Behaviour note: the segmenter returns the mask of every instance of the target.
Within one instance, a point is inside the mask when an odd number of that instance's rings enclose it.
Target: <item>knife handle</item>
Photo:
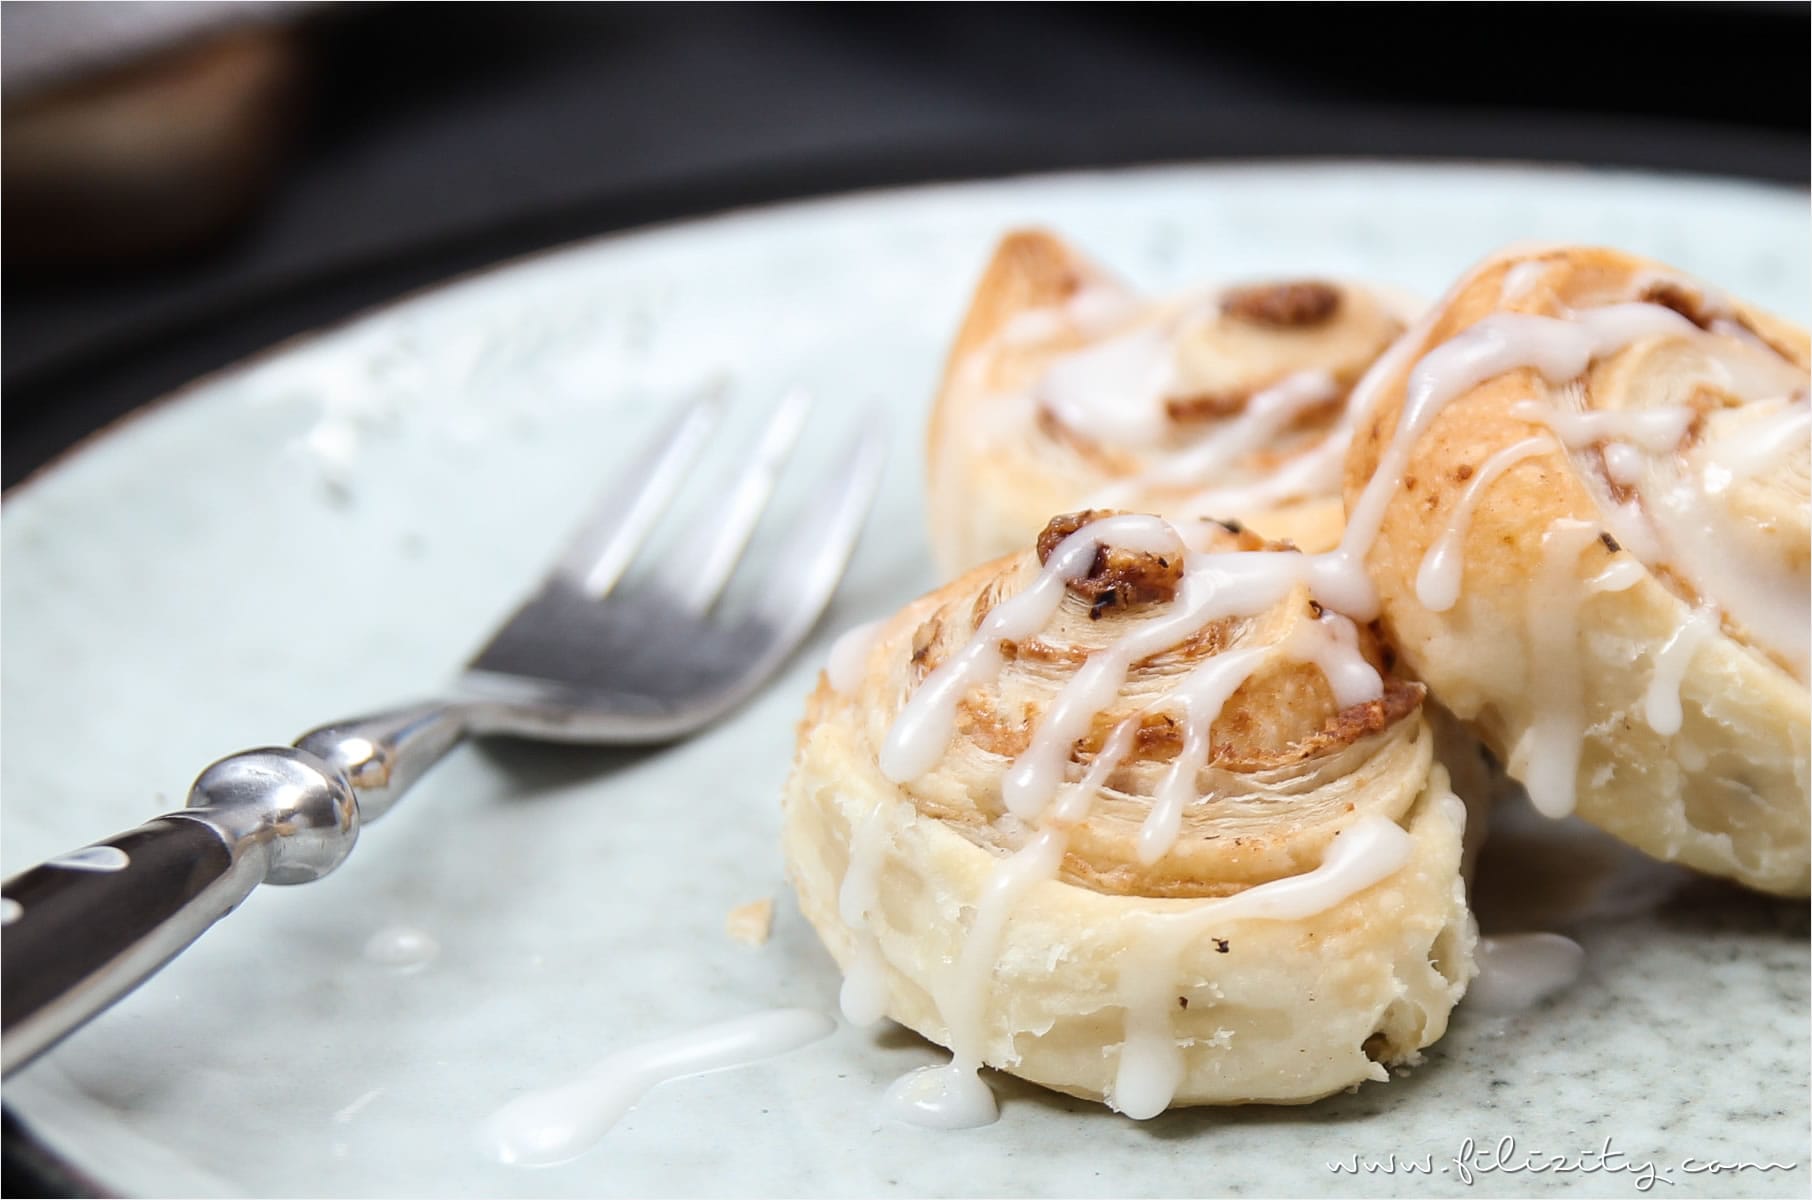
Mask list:
[[[198,777],[185,810],[156,818],[132,830],[48,861],[8,879],[0,889],[0,1073],[11,1073],[138,985],[234,908],[261,882],[298,883],[324,876],[345,859],[356,840],[360,817],[352,786],[341,772],[310,752],[289,748],[271,748],[232,756],[212,765]]]

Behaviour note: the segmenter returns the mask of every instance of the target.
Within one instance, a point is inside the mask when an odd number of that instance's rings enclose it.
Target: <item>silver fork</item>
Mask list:
[[[259,884],[313,882],[334,870],[351,853],[361,826],[382,816],[422,775],[468,734],[497,734],[552,741],[627,744],[664,742],[696,731],[735,707],[773,673],[812,628],[844,572],[878,482],[884,452],[878,432],[867,424],[802,505],[806,515],[760,580],[736,587],[750,601],[729,611],[721,601],[737,569],[805,419],[806,397],[793,392],[778,405],[734,480],[654,570],[630,573],[631,563],[686,479],[722,411],[714,394],[687,404],[590,517],[531,597],[492,635],[456,679],[446,698],[318,727],[293,744],[234,754],[207,767],[194,782],[185,808],[26,870],[6,881],[0,906],[0,989],[4,1074],[24,1064],[138,985],[234,908]]]

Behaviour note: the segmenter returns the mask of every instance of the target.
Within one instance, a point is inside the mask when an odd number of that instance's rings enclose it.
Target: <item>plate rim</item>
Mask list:
[[[1809,190],[1776,181],[1712,172],[1582,164],[1556,160],[1471,158],[1460,156],[1375,156],[1358,154],[1170,160],[1007,173],[950,180],[928,180],[907,184],[886,184],[733,205],[719,209],[603,230],[511,255],[413,287],[322,324],[299,330],[150,398],[88,432],[56,452],[0,492],[0,501],[17,500],[43,481],[139,421],[189,399],[192,395],[303,348],[308,344],[394,312],[420,300],[556,257],[630,238],[671,233],[693,227],[754,219],[780,212],[883,202],[897,197],[989,189],[1005,184],[1153,175],[1280,173],[1303,170],[1368,169],[1416,169],[1458,174],[1521,174],[1529,172],[1601,179],[1645,179],[1657,182],[1682,181],[1775,195],[1782,199],[1804,195]]]
[[[587,233],[500,258],[404,290],[329,321],[301,329],[150,398],[88,432],[40,462],[0,494],[0,501],[15,501],[38,493],[43,485],[136,424],[320,340],[382,318],[428,298],[555,258],[645,237],[679,234],[694,228],[757,220],[769,216],[991,190],[1007,185],[1209,175],[1261,175],[1311,171],[1421,171],[1454,176],[1523,176],[1531,173],[1600,181],[1686,182],[1786,200],[1803,200],[1809,189],[1779,181],[1716,172],[1617,165],[1598,166],[1570,161],[1433,155],[1373,155],[1355,154],[1171,159],[882,184],[743,203]],[[7,1167],[39,1175],[59,1194],[109,1197],[119,1195],[78,1162],[57,1152],[14,1105],[0,1103],[5,1122],[4,1153]]]

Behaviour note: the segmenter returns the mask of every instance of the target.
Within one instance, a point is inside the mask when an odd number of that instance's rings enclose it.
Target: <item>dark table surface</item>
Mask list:
[[[1734,175],[1807,186],[1809,9],[1803,3],[1670,5],[747,6],[374,6],[321,13],[306,30],[315,93],[302,143],[277,192],[247,229],[203,259],[137,273],[5,276],[0,340],[4,481],[10,487],[88,433],[193,378],[289,336],[486,263],[594,233],[745,204],[856,188],[1075,167],[1239,157],[1367,156],[1548,161]],[[3,1190],[7,1196],[80,1194],[92,1186],[52,1164],[8,1116]]]
[[[1807,7],[1796,5],[1221,6],[983,6],[403,6],[329,10],[307,26],[313,97],[301,145],[277,192],[248,227],[212,253],[177,266],[108,275],[7,274],[3,293],[4,483],[11,485],[87,432],[205,372],[400,293],[515,254],[603,231],[755,202],[862,187],[1081,166],[1231,157],[1374,156],[1538,160],[1730,174],[1807,183]]]

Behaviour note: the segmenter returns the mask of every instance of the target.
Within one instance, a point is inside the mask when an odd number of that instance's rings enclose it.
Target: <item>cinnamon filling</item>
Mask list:
[[[1327,283],[1316,281],[1299,281],[1237,288],[1227,291],[1221,302],[1221,310],[1226,316],[1252,324],[1281,329],[1298,329],[1318,326],[1332,319],[1340,306],[1341,296],[1339,290]]]
[[[1097,619],[1107,611],[1170,601],[1175,597],[1183,575],[1184,565],[1180,554],[1162,555],[1121,549],[1104,544],[1099,546],[1088,573],[1067,583],[1068,591],[1091,604],[1090,616]],[[1067,537],[1093,522],[1116,514],[1102,510],[1086,510],[1054,517],[1040,534],[1036,544],[1039,561],[1042,565]]]

